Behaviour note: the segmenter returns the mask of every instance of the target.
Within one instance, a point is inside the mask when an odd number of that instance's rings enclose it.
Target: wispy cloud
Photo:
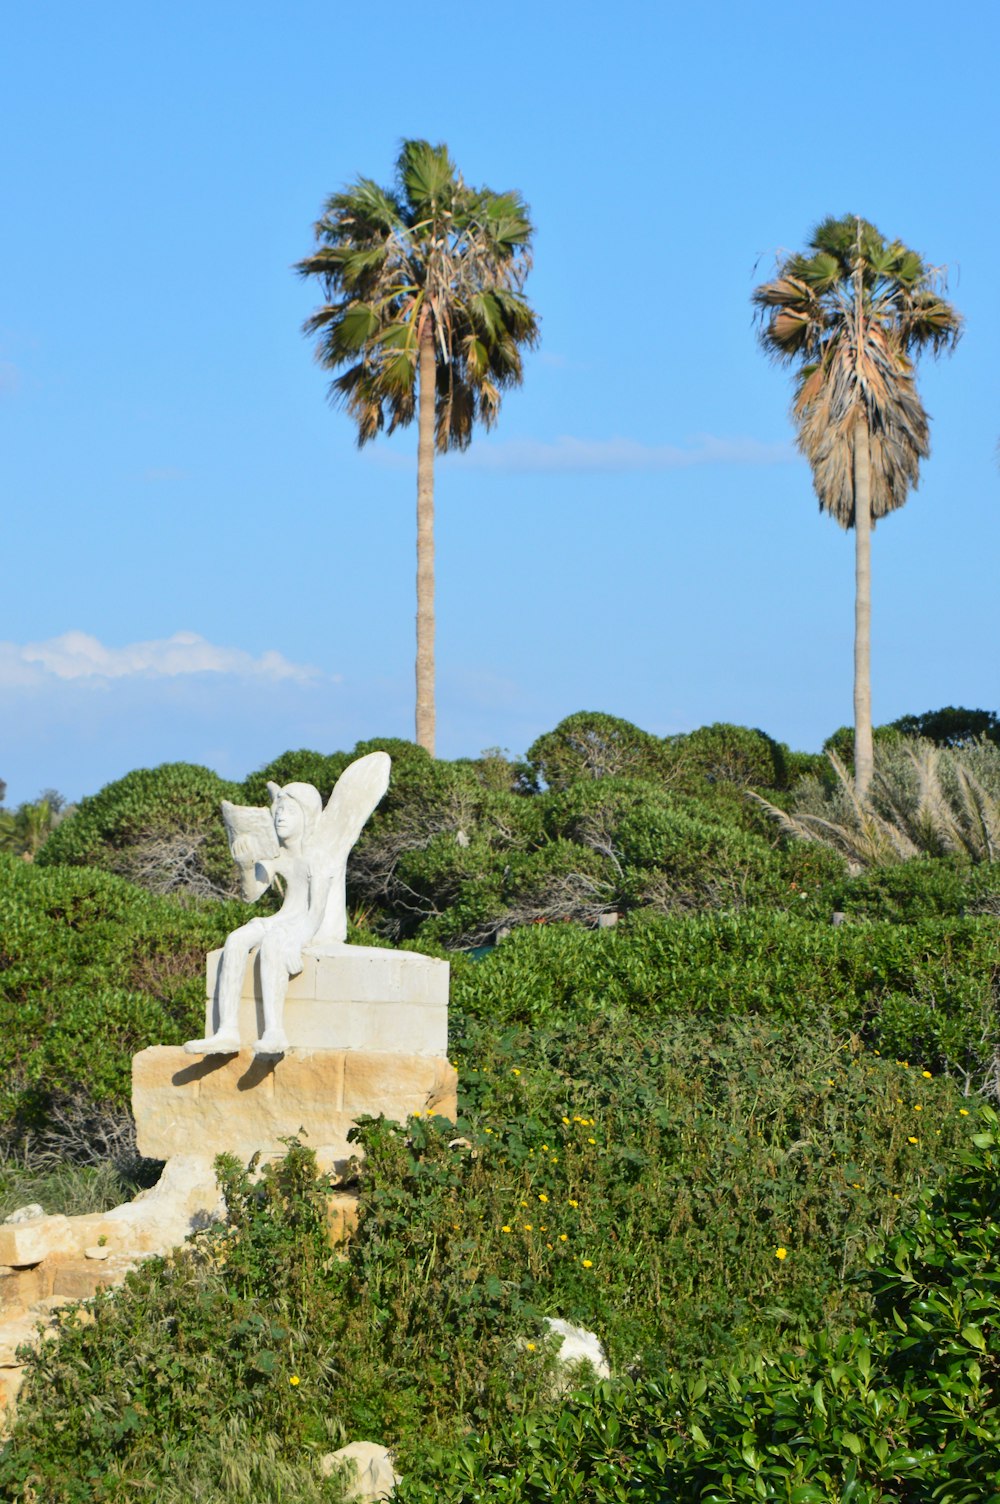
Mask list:
[[[687,445],[650,445],[629,438],[590,439],[562,436],[552,441],[534,440],[481,441],[462,453],[447,456],[446,463],[463,467],[523,473],[664,471],[707,465],[767,466],[790,463],[797,458],[792,443],[767,443],[751,438],[723,438],[705,434],[694,436]]]
[[[45,641],[23,644],[0,642],[0,687],[9,688],[43,685],[57,680],[102,685],[125,679],[176,679],[186,676],[210,674],[275,681],[305,682],[318,678],[320,671],[310,666],[295,664],[273,649],[257,657],[242,649],[214,644],[195,633],[181,631],[168,638],[135,643],[116,648],[106,646],[95,637],[82,631],[71,631]]]

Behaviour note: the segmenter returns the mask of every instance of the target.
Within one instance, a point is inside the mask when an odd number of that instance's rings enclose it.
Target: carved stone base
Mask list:
[[[414,953],[344,944],[309,947],[303,952],[303,971],[289,980],[284,1009],[284,1027],[291,1047],[312,1050],[356,1050],[443,1056],[447,1053],[448,962]],[[239,1014],[239,1033],[242,1046],[251,1046],[264,1031],[263,1006],[259,977],[258,952],[254,951],[246,970]],[[221,949],[209,953],[207,963],[206,1037],[214,1034],[219,1024],[215,995]]]
[[[415,1112],[430,1112],[454,1119],[457,1113],[457,1073],[445,1057],[378,1050],[294,1049],[281,1058],[258,1057],[245,1047],[237,1054],[194,1059],[180,1047],[154,1046],[134,1056],[132,1100],[140,1154],[162,1160],[183,1152],[209,1156],[228,1151],[247,1161],[255,1153],[273,1155],[283,1153],[282,1139],[304,1131],[306,1146],[315,1149],[325,1165],[344,1163],[354,1151],[346,1136],[358,1116],[383,1114],[399,1122]]]

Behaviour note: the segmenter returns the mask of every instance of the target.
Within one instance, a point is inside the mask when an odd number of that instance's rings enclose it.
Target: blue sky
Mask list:
[[[326,195],[362,173],[388,183],[400,138],[445,140],[468,181],[524,193],[537,229],[529,292],[544,335],[495,431],[437,467],[439,754],[452,758],[498,744],[515,753],[576,709],[607,709],[661,735],[721,719],[755,725],[809,749],[852,716],[853,540],[819,512],[788,421],[789,376],[764,360],[753,339],[749,293],[825,214],[860,213],[949,271],[950,294],[968,322],[955,355],[921,367],[919,386],[932,419],[932,456],[908,505],[874,535],[873,694],[876,721],[949,703],[998,707],[998,345],[995,63],[1000,27],[992,5],[877,7],[847,1],[835,15],[791,5],[514,4],[488,14],[387,0],[346,28],[329,4],[41,2],[9,8],[0,60],[3,233],[0,239],[0,441],[5,569],[0,616],[0,769],[11,805],[53,785],[74,799],[133,767],[184,758],[238,778],[290,746],[332,750],[373,735],[412,735],[416,430],[357,451],[350,421],[325,403],[325,380],[299,330],[319,292],[293,275]]]

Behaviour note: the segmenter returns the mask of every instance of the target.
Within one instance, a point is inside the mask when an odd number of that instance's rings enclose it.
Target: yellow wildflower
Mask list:
[[[564,1233],[559,1235],[559,1241],[567,1241],[568,1235]]]
[[[914,1145],[918,1143],[918,1138],[914,1136],[908,1136],[908,1143]]]
[[[526,1349],[531,1352],[534,1352],[536,1349],[536,1344],[532,1342],[528,1342],[526,1345]]]
[[[932,1073],[926,1070],[921,1073],[923,1078],[928,1079],[932,1079]]]
[[[969,1115],[967,1109],[962,1108],[958,1110],[960,1115],[965,1116]]]
[[[589,1269],[593,1267],[593,1261],[589,1259],[584,1259],[581,1261],[583,1267]]]
[[[784,1246],[780,1246],[775,1249],[775,1256],[780,1260],[784,1260],[787,1256],[788,1251]]]
[[[293,1374],[289,1376],[289,1382],[292,1387],[297,1386],[301,1383],[300,1378],[297,1374]]]
[[[501,1229],[502,1233],[507,1234],[511,1232],[511,1225],[503,1225]]]
[[[573,1199],[569,1199],[568,1203],[570,1207],[576,1209],[578,1206],[578,1201]]]
[[[547,1203],[549,1198],[546,1193],[539,1193],[538,1200],[543,1203]]]

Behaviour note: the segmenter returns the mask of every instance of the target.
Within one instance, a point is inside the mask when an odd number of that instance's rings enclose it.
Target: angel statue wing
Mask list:
[[[345,883],[347,859],[365,824],[387,790],[392,762],[388,754],[377,751],[352,762],[340,777],[320,818],[312,840],[310,854],[316,869],[329,874],[332,879],[323,919],[312,943],[318,945],[346,941],[347,928]]]
[[[270,809],[236,805],[223,799],[221,808],[231,854],[240,869],[243,899],[251,903],[269,887],[269,880],[257,876],[255,870],[257,864],[270,860],[279,854],[280,848]]]

